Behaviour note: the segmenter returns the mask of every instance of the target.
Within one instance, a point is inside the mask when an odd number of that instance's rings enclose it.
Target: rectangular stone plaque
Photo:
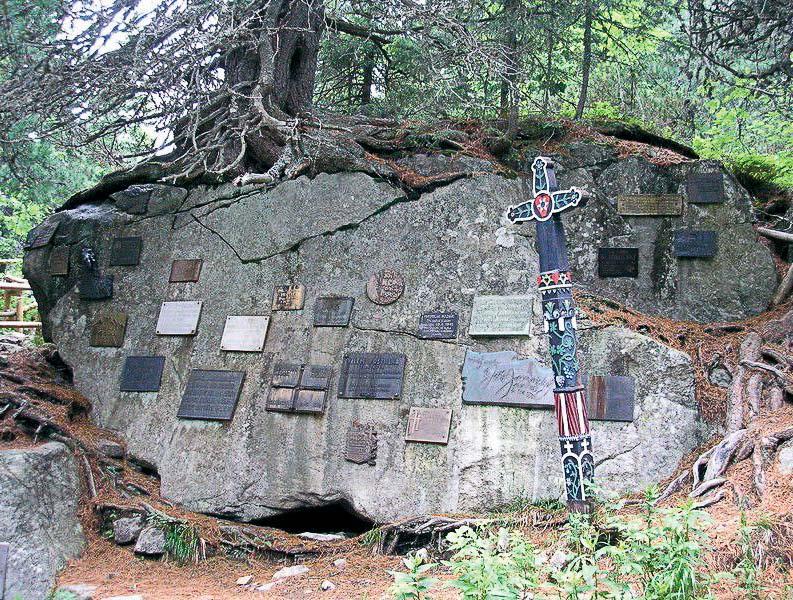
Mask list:
[[[426,312],[420,316],[418,330],[419,337],[426,339],[457,339],[458,325],[459,318],[458,313],[452,311],[444,312]]]
[[[287,286],[276,286],[274,290],[272,308],[273,311],[279,311],[302,310],[304,305],[305,289],[303,285],[291,285]]]
[[[54,220],[50,220],[39,225],[28,233],[25,246],[26,249],[32,249],[42,247],[49,244],[59,225],[59,222]]]
[[[269,393],[266,405],[266,411],[290,412],[294,411],[296,388],[271,387]]]
[[[120,383],[120,391],[131,392],[156,392],[160,390],[163,370],[165,361],[165,357],[161,356],[130,356],[126,358],[122,371]]]
[[[50,275],[55,276],[66,276],[69,272],[70,246],[57,246],[51,249],[49,260],[49,265]]]
[[[465,356],[462,373],[464,403],[515,407],[522,408],[554,408],[553,394],[554,382],[552,369],[542,366],[536,359],[519,359],[514,351],[488,352],[477,352],[468,350]]]
[[[139,237],[119,237],[112,240],[110,259],[110,266],[135,266],[139,264],[142,245],[142,239]]]
[[[91,328],[90,345],[94,347],[121,347],[123,344],[127,323],[127,314],[119,311],[109,311],[104,314],[95,320]]]
[[[314,307],[314,327],[345,327],[349,325],[351,314],[354,304],[354,298],[350,297],[321,297],[316,300]]]
[[[633,377],[627,376],[601,376],[584,374],[581,378],[582,385],[586,388],[587,400],[587,412],[591,420],[632,422],[633,418],[635,398],[635,381]]]
[[[717,232],[704,230],[676,230],[674,236],[674,252],[676,257],[681,258],[706,258],[715,256],[717,249]]]
[[[638,277],[639,269],[639,252],[638,248],[598,248],[598,276],[601,278],[612,278],[623,277],[634,278]]]
[[[10,549],[10,545],[7,543],[0,543],[0,600],[5,598],[7,571]]]
[[[112,275],[101,275],[97,273],[89,273],[82,276],[79,285],[79,299],[96,301],[110,299],[113,297],[113,286],[114,280]]]
[[[478,296],[474,297],[469,332],[469,336],[531,336],[533,307],[533,296],[512,295],[510,296]]]
[[[198,282],[203,262],[202,259],[181,259],[172,261],[171,271],[169,279],[169,283],[194,282]]]
[[[198,324],[202,308],[202,301],[174,301],[162,303],[156,328],[157,335],[196,335]]]
[[[272,379],[272,386],[279,387],[288,387],[293,388],[298,386],[300,379],[302,364],[280,362],[274,364],[274,367]]]
[[[720,203],[724,203],[724,190],[723,173],[721,171],[708,173],[690,173],[687,178],[687,195],[690,203],[705,204]]]
[[[663,194],[659,195],[645,194],[639,194],[635,195],[621,195],[617,196],[617,208],[618,214],[625,216],[678,216],[682,215],[683,209],[683,196],[680,194]]]
[[[301,413],[323,413],[325,409],[325,401],[327,392],[323,390],[299,389],[295,392],[294,411]]]
[[[304,389],[323,390],[329,389],[333,371],[332,366],[307,364],[303,367],[302,376],[300,382],[300,387]]]
[[[377,447],[377,432],[375,426],[371,424],[354,422],[348,429],[346,439],[344,454],[345,459],[356,464],[368,464],[372,466],[376,465]]]
[[[394,353],[376,353],[355,352],[344,355],[339,382],[338,397],[345,398],[395,399],[401,396],[406,358],[404,354]]]
[[[228,351],[255,352],[261,352],[264,345],[270,317],[264,316],[241,316],[233,315],[227,317],[221,341],[221,350]]]
[[[241,392],[245,374],[241,371],[209,370],[191,370],[178,412],[177,417],[188,419],[215,420],[231,421]]]
[[[448,444],[449,433],[452,413],[452,409],[440,408],[411,407],[408,419],[407,431],[405,437],[406,441],[444,444]]]

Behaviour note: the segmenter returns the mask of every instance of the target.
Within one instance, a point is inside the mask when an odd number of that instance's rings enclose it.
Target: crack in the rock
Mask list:
[[[232,244],[227,241],[221,234],[209,226],[205,224],[199,219],[194,215],[190,215],[197,224],[216,236],[224,243],[228,246],[238,259],[244,264],[245,261],[239,254]]]
[[[596,468],[606,462],[612,460],[630,452],[640,446],[642,442],[636,442],[634,445],[627,449],[619,451],[604,457],[600,459],[595,462],[595,466]]]
[[[366,332],[373,332],[408,336],[424,342],[437,342],[458,347],[471,348],[471,345],[452,340],[424,338],[413,332],[402,330],[394,330],[375,328],[362,327],[351,322],[351,327],[356,330]]]

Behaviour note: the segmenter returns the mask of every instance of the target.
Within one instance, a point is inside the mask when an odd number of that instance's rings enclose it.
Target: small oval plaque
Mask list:
[[[389,268],[385,268],[371,276],[367,284],[366,289],[367,295],[372,302],[381,305],[388,305],[397,301],[403,295],[405,284],[403,276],[396,270]]]

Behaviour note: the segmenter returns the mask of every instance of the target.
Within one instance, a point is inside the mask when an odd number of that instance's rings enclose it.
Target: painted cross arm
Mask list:
[[[552,215],[582,204],[586,198],[586,191],[574,187],[569,189],[552,192],[541,192],[533,199],[515,206],[510,206],[507,212],[507,217],[512,223],[516,223],[534,220],[543,221],[550,219]]]

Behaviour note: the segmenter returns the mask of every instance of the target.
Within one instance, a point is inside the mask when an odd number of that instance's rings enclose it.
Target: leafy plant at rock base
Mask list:
[[[202,543],[197,527],[180,520],[174,519],[158,513],[150,513],[147,518],[148,524],[163,530],[165,537],[165,555],[180,564],[188,562],[198,562],[201,554],[200,550]]]
[[[760,598],[762,587],[759,581],[760,566],[759,566],[761,550],[755,547],[753,540],[753,535],[755,531],[768,528],[768,523],[761,521],[749,524],[743,511],[741,513],[738,534],[738,545],[740,549],[740,558],[733,571],[747,600],[756,600]]]
[[[431,600],[427,593],[437,580],[426,573],[437,566],[437,563],[427,563],[427,553],[425,549],[403,558],[403,562],[408,572],[388,571],[394,578],[395,582],[390,590],[396,600]]]
[[[447,539],[454,554],[450,560],[442,562],[454,573],[455,579],[448,584],[460,590],[464,600],[521,599],[526,590],[534,588],[538,582],[535,549],[520,533],[501,528],[497,531],[476,530],[466,525],[449,534]]]

